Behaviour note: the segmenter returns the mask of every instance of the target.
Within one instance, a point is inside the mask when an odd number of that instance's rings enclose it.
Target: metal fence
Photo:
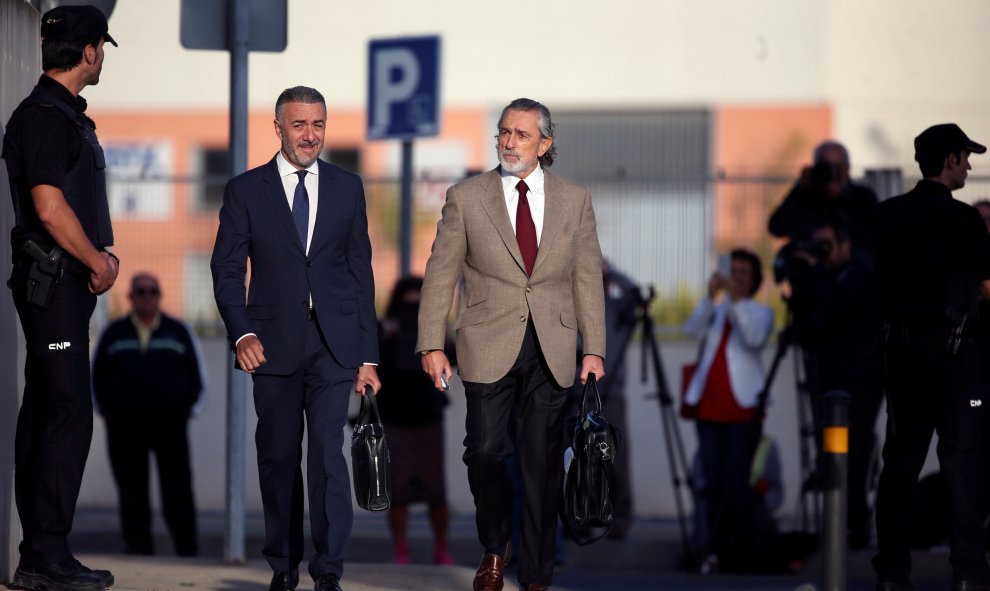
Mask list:
[[[741,245],[757,251],[768,268],[779,243],[766,233],[766,220],[790,188],[792,178],[754,178],[716,178],[698,181],[613,180],[588,183],[593,194],[602,251],[611,264],[644,286],[654,286],[657,296],[653,310],[660,327],[678,327],[702,293],[717,254]],[[218,334],[223,332],[213,300],[209,263],[216,231],[218,204],[204,195],[219,195],[218,181],[208,182],[197,179],[127,179],[111,177],[111,197],[118,251],[123,261],[122,283],[137,271],[152,271],[162,278],[165,308],[187,320],[202,334]],[[400,183],[395,179],[366,179],[365,184],[379,306],[383,304],[399,273],[398,228]],[[423,273],[447,189],[454,179],[419,179],[414,184],[413,249],[411,267],[415,273]],[[127,309],[127,284],[121,283],[103,303],[102,317],[97,318],[94,325]],[[969,202],[990,196],[990,177],[975,177],[955,196]],[[772,305],[779,305],[775,287],[768,281],[759,297]],[[913,186],[916,179],[905,178],[902,185]]]

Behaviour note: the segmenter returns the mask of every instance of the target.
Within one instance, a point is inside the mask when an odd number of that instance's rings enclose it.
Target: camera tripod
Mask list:
[[[778,334],[777,347],[774,357],[758,397],[758,408],[765,409],[770,389],[788,349],[793,347],[793,355],[797,402],[800,472],[802,486],[799,504],[803,531],[816,532],[821,521],[821,487],[817,484],[818,472],[814,458],[817,453],[817,439],[819,431],[811,407],[811,392],[807,370],[809,365],[808,353],[799,343],[793,319],[793,312],[788,308],[787,324]]]
[[[649,312],[650,305],[655,298],[655,289],[651,285],[648,290],[649,295],[645,297],[636,289],[639,294],[635,319],[618,351],[618,360],[615,367],[619,368],[623,367],[625,356],[637,325],[641,331],[641,382],[646,383],[650,369],[656,379],[657,392],[648,398],[657,398],[660,407],[661,425],[670,474],[670,479],[674,489],[674,495],[684,557],[689,557],[691,553],[686,513],[682,496],[681,486],[687,486],[689,495],[693,488],[690,477],[690,465],[687,460],[675,410],[667,378],[662,365],[660,348],[655,336],[653,319]]]

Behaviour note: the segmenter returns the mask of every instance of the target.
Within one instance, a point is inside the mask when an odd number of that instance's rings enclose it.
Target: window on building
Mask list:
[[[326,161],[356,174],[360,174],[360,152],[356,149],[334,148],[325,149],[321,156]]]
[[[224,188],[229,177],[230,163],[229,149],[204,147],[198,150],[192,158],[192,186],[193,204],[198,211],[205,211],[218,209],[222,203]]]
[[[210,267],[211,253],[203,253],[191,252],[184,255],[183,274],[183,290],[184,320],[201,334],[223,334],[223,328],[213,295],[212,278]]]

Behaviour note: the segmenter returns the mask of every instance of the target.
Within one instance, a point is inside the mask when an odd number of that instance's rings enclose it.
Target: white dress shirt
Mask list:
[[[529,189],[527,196],[533,221],[535,226],[538,247],[541,239],[545,208],[545,191],[544,186],[545,176],[541,166],[538,167],[524,179],[511,175],[500,168],[501,177],[505,201],[514,233],[516,229],[516,218],[519,196],[517,185],[520,180],[525,180]]]
[[[309,174],[305,175],[304,182],[309,199],[309,214],[307,228],[307,243],[304,248],[307,254],[312,240],[318,206],[319,176],[319,162],[315,161],[306,169]],[[293,204],[296,187],[298,183],[297,169],[285,159],[280,150],[276,157],[276,163],[288,204],[291,212]]]
[[[318,162],[314,161],[312,165],[306,169],[309,174],[305,175],[304,182],[309,199],[309,212],[307,228],[307,243],[304,248],[307,254],[312,240],[318,205],[319,180],[318,176],[319,168]],[[276,163],[290,211],[293,205],[295,190],[299,180],[296,174],[297,169],[285,159],[281,151],[276,154]],[[235,342],[235,346],[247,336],[256,336],[255,333],[247,333],[238,338]],[[312,308],[312,295],[310,294],[310,305]]]

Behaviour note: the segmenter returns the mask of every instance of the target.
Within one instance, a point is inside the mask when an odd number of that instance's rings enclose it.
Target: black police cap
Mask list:
[[[915,152],[915,159],[919,161],[923,158],[941,158],[953,153],[963,150],[981,155],[987,151],[986,146],[973,141],[963,132],[959,126],[953,123],[948,123],[930,126],[914,139]]]
[[[108,23],[105,15],[98,8],[88,5],[78,5],[74,6],[59,6],[47,12],[42,16],[41,35],[43,42],[60,42],[71,41],[89,44],[97,44],[101,38],[117,47],[117,43],[108,33]]]

